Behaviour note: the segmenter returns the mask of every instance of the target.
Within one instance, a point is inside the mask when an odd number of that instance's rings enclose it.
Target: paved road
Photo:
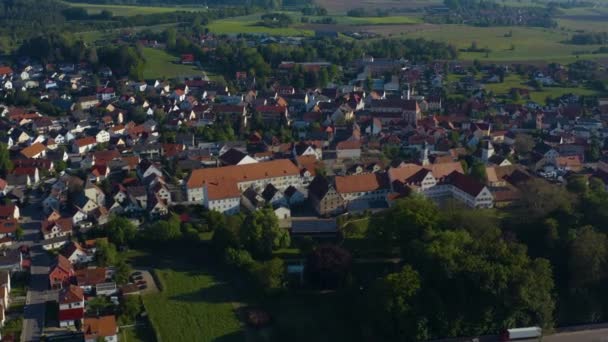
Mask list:
[[[48,300],[56,299],[56,291],[48,291],[48,275],[51,259],[36,241],[38,240],[42,210],[40,207],[39,202],[34,199],[30,199],[31,204],[26,207],[22,210],[22,226],[24,230],[24,242],[18,245],[28,244],[31,247],[30,254],[32,261],[30,272],[30,282],[26,298],[26,304],[24,308],[24,316],[21,340],[26,342],[35,341],[39,341],[44,328],[45,302]]]
[[[603,329],[587,330],[567,332],[563,332],[543,337],[543,342],[608,342],[608,327]]]
[[[24,316],[21,340],[26,342],[35,341],[39,341],[44,328],[45,304],[46,300],[56,299],[56,291],[48,291],[48,276],[50,260],[46,252],[43,251],[40,246],[34,246],[31,251],[32,261],[30,282],[30,286],[27,293],[26,301],[26,305],[24,309]]]

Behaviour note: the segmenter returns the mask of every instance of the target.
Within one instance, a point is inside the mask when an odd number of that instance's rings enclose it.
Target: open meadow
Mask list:
[[[160,293],[144,296],[143,300],[151,322],[160,341],[188,342],[193,341],[243,341],[243,333],[232,303],[236,298],[230,285],[216,278],[209,272],[198,267],[190,269],[159,269],[155,271],[161,283],[162,289]]]
[[[179,58],[176,57],[168,53],[164,50],[152,48],[144,48],[144,55],[146,60],[144,72],[144,78],[147,79],[170,78],[192,76],[201,76],[205,75],[204,71],[200,70],[196,65],[184,65],[179,63]]]

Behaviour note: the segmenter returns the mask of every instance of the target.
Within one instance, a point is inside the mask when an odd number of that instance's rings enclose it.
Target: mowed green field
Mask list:
[[[228,284],[221,282],[211,274],[199,269],[185,270],[164,269],[156,271],[164,289],[159,293],[142,297],[152,325],[161,341],[181,342],[202,341],[243,341],[244,337],[240,324],[234,311],[232,303],[235,299],[233,290]]]
[[[173,12],[178,11],[205,11],[205,7],[187,6],[182,7],[176,6],[171,7],[149,6],[114,5],[95,4],[79,3],[65,3],[73,7],[78,7],[86,9],[89,14],[97,14],[105,10],[112,12],[114,16],[128,16],[152,14]]]
[[[590,53],[579,54],[579,58],[590,58],[607,57],[608,54],[591,54],[590,52],[596,50],[599,46],[592,45],[580,46],[562,43],[571,37],[569,33],[551,29],[518,27],[476,27],[461,25],[436,25],[428,30],[404,33],[405,36],[418,38],[418,37],[452,44],[461,49],[470,47],[473,41],[477,43],[478,48],[489,48],[491,51],[486,58],[486,53],[460,52],[460,58],[464,60],[497,61],[550,61],[566,62],[578,59],[574,52],[584,50]],[[504,37],[508,32],[512,32],[512,37]]]
[[[144,78],[147,79],[172,78],[190,76],[199,76],[204,75],[204,72],[193,65],[185,65],[179,64],[179,58],[171,55],[164,50],[152,48],[144,48],[144,54],[146,61],[144,72]]]

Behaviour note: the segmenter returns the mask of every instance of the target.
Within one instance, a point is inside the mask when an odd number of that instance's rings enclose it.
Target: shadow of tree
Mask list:
[[[222,303],[231,302],[235,300],[227,283],[217,283],[210,287],[202,288],[196,291],[184,294],[177,295],[169,297],[170,300],[182,301],[187,302],[199,302],[218,303]]]

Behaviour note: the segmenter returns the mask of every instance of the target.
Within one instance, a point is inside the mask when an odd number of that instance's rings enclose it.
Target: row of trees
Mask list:
[[[553,20],[553,16],[557,13],[554,7],[543,8],[541,7],[515,7],[503,5],[493,1],[473,0],[445,0],[443,4],[451,10],[427,16],[426,20],[437,23],[465,23],[478,26],[522,26],[545,27],[551,28],[557,26],[557,23]]]

